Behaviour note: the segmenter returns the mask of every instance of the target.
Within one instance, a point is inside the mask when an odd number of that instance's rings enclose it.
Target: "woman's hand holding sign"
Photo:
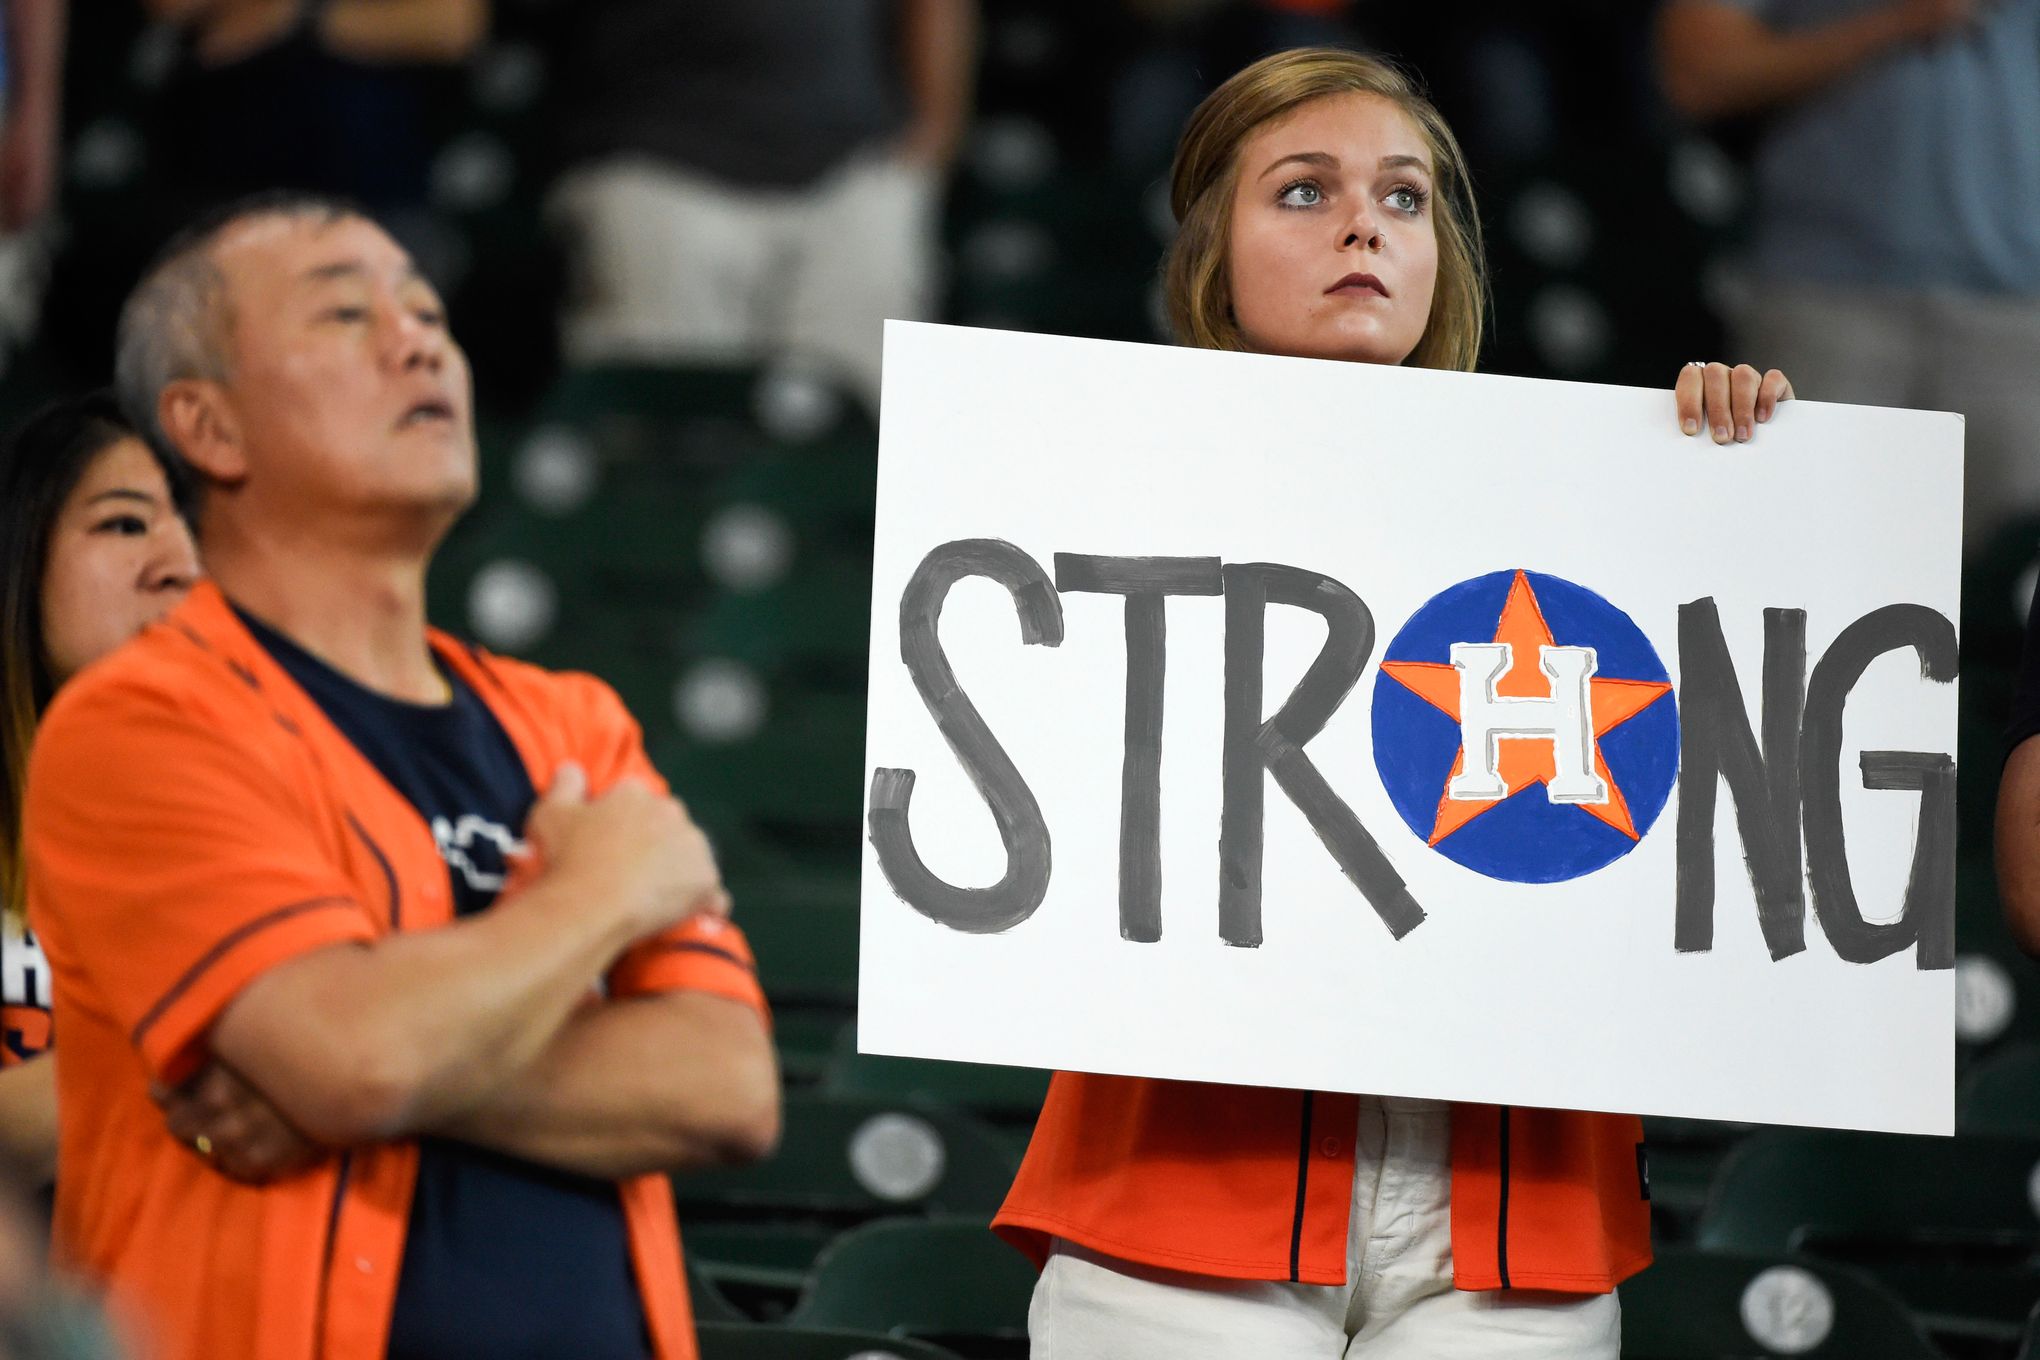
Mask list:
[[[1694,361],[1683,367],[1674,389],[1681,430],[1690,437],[1709,427],[1715,443],[1746,442],[1753,437],[1756,425],[1769,422],[1779,402],[1794,399],[1793,386],[1783,373],[1775,369],[1760,373],[1753,366]]]

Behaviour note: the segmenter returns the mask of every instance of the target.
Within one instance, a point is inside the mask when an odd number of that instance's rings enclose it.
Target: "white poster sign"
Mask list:
[[[887,327],[872,634],[859,1034],[864,1051],[1270,1086],[1917,1132],[1952,1129],[1955,682],[1962,432],[1955,416],[1792,402],[1746,446],[1679,434],[1671,393],[892,323]]]

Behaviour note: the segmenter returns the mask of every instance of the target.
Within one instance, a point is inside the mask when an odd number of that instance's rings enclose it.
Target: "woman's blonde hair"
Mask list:
[[[1227,260],[1241,146],[1259,129],[1317,99],[1345,93],[1369,93],[1391,101],[1411,119],[1427,143],[1434,168],[1434,221],[1438,247],[1438,272],[1426,330],[1406,362],[1416,366],[1471,371],[1479,359],[1488,291],[1484,248],[1463,152],[1447,124],[1410,77],[1381,59],[1334,48],[1303,48],[1272,54],[1239,71],[1204,100],[1192,114],[1178,144],[1171,176],[1171,206],[1179,228],[1164,264],[1165,299],[1171,329],[1178,344],[1235,351],[1247,348],[1234,314]]]

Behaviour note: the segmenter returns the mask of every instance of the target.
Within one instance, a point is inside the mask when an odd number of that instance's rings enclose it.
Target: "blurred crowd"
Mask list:
[[[112,306],[156,240],[202,203],[273,185],[337,193],[369,206],[471,318],[483,404],[518,409],[562,361],[728,361],[790,351],[875,402],[879,316],[1037,323],[974,301],[973,274],[1026,268],[1028,240],[969,230],[975,200],[1082,179],[1102,193],[1152,194],[1187,110],[1225,74],[1276,48],[1328,42],[1387,53],[1417,68],[1466,142],[1498,242],[1498,290],[1530,304],[1502,307],[1489,367],[1548,376],[1654,382],[1668,360],[1714,356],[1727,326],[1737,353],[1800,375],[1803,396],[1961,409],[1972,421],[1971,531],[1980,539],[2040,494],[2008,449],[2036,435],[2016,390],[2035,353],[2040,86],[2027,0],[1690,0],[1659,7],[1588,0],[1537,8],[1465,3],[1446,15],[1358,0],[1124,0],[1113,6],[1025,0],[765,0],[727,7],[644,0],[166,0],[72,12],[62,0],[8,0],[0,337],[46,381],[98,375]],[[1112,245],[1074,230],[1050,241],[1052,271],[1077,274]],[[1137,289],[1088,329],[1153,338]]]
[[[766,0],[727,7],[634,0],[162,0],[70,12],[64,0],[8,0],[0,176],[0,342],[32,370],[21,389],[100,375],[112,307],[157,240],[199,205],[262,186],[340,193],[374,210],[470,319],[484,406],[519,409],[562,362],[739,360],[790,351],[875,402],[878,317],[927,317],[1048,327],[1059,320],[981,304],[980,276],[1027,269],[1081,276],[1096,256],[1135,278],[1160,252],[1162,227],[1134,246],[1076,227],[1039,239],[974,229],[973,204],[1080,181],[1125,199],[1153,193],[1185,113],[1224,75],[1267,50],[1323,42],[1381,51],[1417,68],[1466,142],[1499,249],[1500,324],[1487,366],[1527,374],[1638,382],[1723,347],[1800,376],[1803,396],[1959,409],[1971,419],[1971,547],[2040,496],[2030,465],[2006,452],[2037,434],[2018,390],[2036,352],[2031,302],[2040,290],[2040,87],[2027,0],[1692,0],[1661,7],[1588,0],[1524,10],[1480,1],[1438,13],[1359,0],[1124,0],[1113,6],[1026,0]],[[1138,284],[1067,328],[1154,338]]]

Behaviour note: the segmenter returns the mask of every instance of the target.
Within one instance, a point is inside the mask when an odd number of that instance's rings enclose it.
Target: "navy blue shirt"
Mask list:
[[[633,1271],[619,1190],[615,1182],[572,1175],[449,1140],[424,1137],[387,1353],[391,1360],[557,1360],[648,1360],[650,1343]],[[458,915],[487,910],[503,885],[507,858],[537,796],[523,762],[495,715],[449,666],[438,664],[453,698],[444,706],[415,705],[388,698],[356,683],[245,612],[241,620],[344,735],[431,826],[450,875]]]

